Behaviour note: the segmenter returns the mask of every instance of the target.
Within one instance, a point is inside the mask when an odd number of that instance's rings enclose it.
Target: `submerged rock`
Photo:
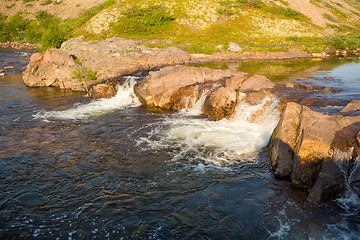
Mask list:
[[[282,177],[291,177],[292,183],[296,186],[310,190],[309,201],[314,202],[325,200],[331,200],[340,194],[344,188],[344,178],[338,165],[344,161],[350,163],[360,155],[360,151],[357,136],[360,130],[360,116],[348,117],[337,115],[327,115],[314,111],[307,107],[294,103],[288,103],[283,111],[280,121],[271,138],[270,147],[270,161],[276,175]]]

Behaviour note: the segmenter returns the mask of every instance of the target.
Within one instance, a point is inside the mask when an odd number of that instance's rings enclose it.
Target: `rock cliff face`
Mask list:
[[[286,177],[291,178],[292,183],[298,187],[310,190],[308,199],[311,203],[333,199],[341,194],[344,188],[344,175],[340,166],[344,164],[349,166],[353,164],[360,154],[360,146],[357,137],[360,130],[360,116],[325,115],[314,111],[307,107],[289,101],[284,109],[279,123],[272,136],[270,144],[270,160],[275,174],[281,177]],[[349,109],[354,103],[350,103],[345,109]]]

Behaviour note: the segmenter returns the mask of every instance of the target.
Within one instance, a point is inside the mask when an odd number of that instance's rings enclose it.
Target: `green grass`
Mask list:
[[[119,18],[117,22],[113,26],[113,31],[117,34],[132,34],[135,32],[139,35],[146,35],[151,34],[158,33],[166,29],[174,18],[168,11],[165,7],[158,5],[151,4],[145,7],[134,6],[122,12],[124,16]]]

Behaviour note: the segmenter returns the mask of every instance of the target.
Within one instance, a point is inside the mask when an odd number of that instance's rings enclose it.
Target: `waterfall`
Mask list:
[[[42,119],[46,121],[55,120],[85,120],[94,117],[102,115],[122,108],[139,106],[140,103],[133,90],[134,86],[139,78],[130,76],[127,76],[123,84],[118,86],[117,94],[113,98],[107,99],[94,100],[91,102],[86,104],[76,105],[69,109],[62,111],[42,111],[34,115],[34,119]]]
[[[201,116],[201,110],[206,93],[204,93],[202,97],[194,104],[192,109],[185,109],[176,114],[164,117],[164,120],[152,126],[148,136],[138,140],[138,145],[142,146],[143,144],[154,149],[170,149],[174,154],[173,160],[185,159],[203,162],[217,166],[222,166],[231,164],[235,162],[254,160],[260,150],[266,147],[279,118],[279,113],[277,109],[278,99],[265,98],[256,105],[251,105],[245,102],[238,105],[232,118],[228,120],[224,119],[216,122],[206,119]],[[252,121],[255,114],[262,109],[264,110],[263,114],[256,119],[256,121]],[[271,107],[263,108],[270,102]]]
[[[357,215],[360,210],[360,200],[359,196],[360,192],[360,176],[359,178],[360,170],[360,157],[357,157],[353,162],[345,160],[342,164],[338,164],[344,175],[345,179],[345,192],[343,197],[335,200],[339,205],[339,206],[345,210],[346,214],[351,215]]]

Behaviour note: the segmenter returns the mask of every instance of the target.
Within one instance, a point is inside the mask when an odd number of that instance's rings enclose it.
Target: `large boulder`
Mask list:
[[[146,78],[135,85],[134,90],[141,103],[151,107],[158,107],[168,109],[172,109],[175,104],[173,96],[182,88],[198,84],[212,83],[232,77],[239,74],[244,77],[245,73],[230,70],[226,70],[205,68],[199,68],[183,66],[172,66],[163,68],[158,71],[152,71]]]
[[[312,110],[305,106],[289,102],[285,107],[279,122],[271,138],[270,145],[270,160],[275,174],[280,177],[290,177],[293,184],[298,187],[310,190],[309,201],[315,202],[333,199],[343,191],[344,187],[344,177],[340,166],[345,162],[345,165],[351,165],[360,154],[359,146],[357,138],[360,130],[360,116],[356,116],[326,115]]]
[[[36,53],[31,56],[30,61],[26,69],[23,73],[23,80],[26,85],[32,87],[52,86],[59,87],[65,89],[71,89],[75,91],[85,91],[80,81],[74,78],[74,71],[80,67],[76,64],[74,60],[69,54],[62,50],[56,49],[51,49],[43,53]]]

